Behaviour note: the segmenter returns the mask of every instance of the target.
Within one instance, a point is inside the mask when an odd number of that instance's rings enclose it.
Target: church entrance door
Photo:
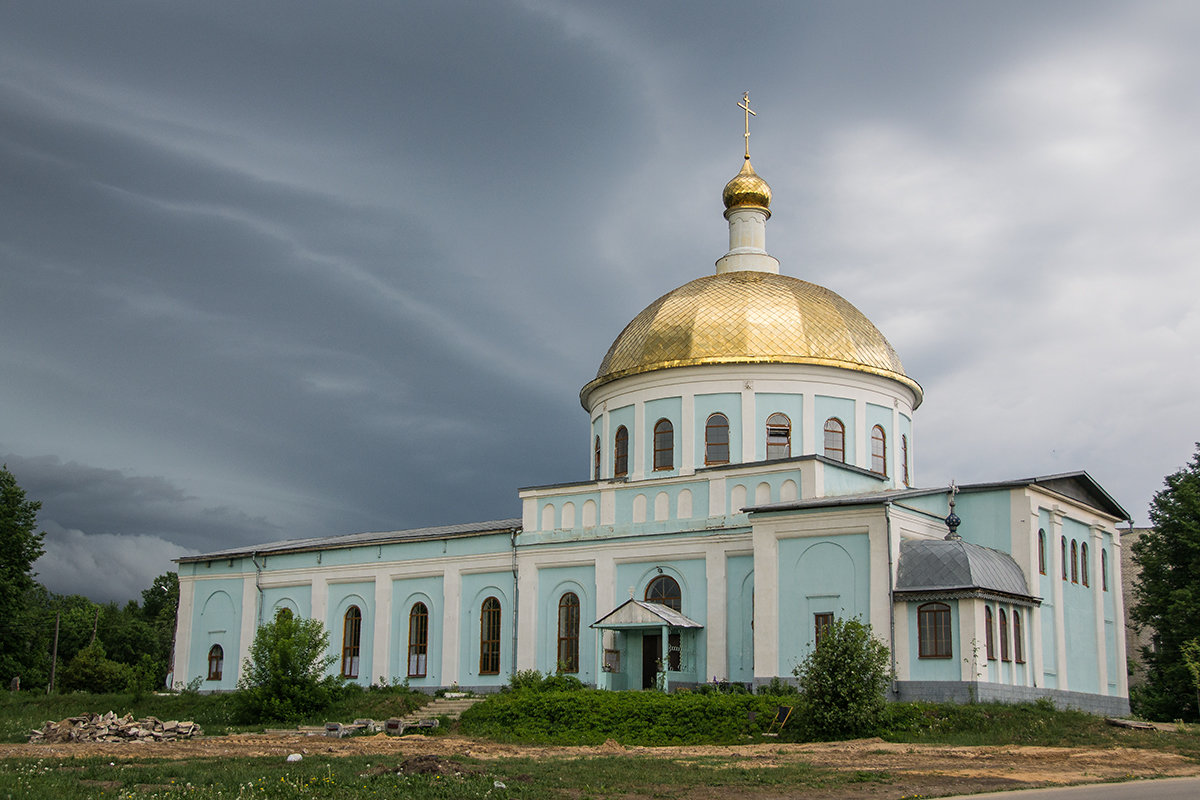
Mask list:
[[[658,665],[661,659],[662,638],[661,634],[646,634],[642,635],[642,689],[655,689],[658,670]]]

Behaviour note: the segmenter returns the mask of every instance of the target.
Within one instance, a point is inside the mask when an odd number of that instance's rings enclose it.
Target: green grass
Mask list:
[[[243,731],[260,731],[265,727],[294,727],[297,723],[262,723],[255,725],[234,725],[231,694],[207,694],[186,693],[161,695],[149,694],[139,698],[129,694],[95,694],[77,693],[46,695],[35,692],[5,693],[0,693],[0,741],[11,742],[27,741],[31,730],[42,726],[46,720],[56,721],[88,712],[101,713],[112,711],[119,715],[131,713],[136,719],[151,715],[162,719],[190,720],[199,723],[207,736]],[[329,720],[349,722],[356,718],[386,719],[395,716],[402,716],[430,701],[431,697],[400,687],[387,687],[364,690],[355,687],[342,691],[331,707],[304,720],[298,724],[321,724]]]
[[[892,776],[868,771],[840,774],[803,764],[759,768],[731,766],[721,759],[664,760],[655,758],[601,756],[567,760],[504,759],[496,761],[453,759],[462,775],[395,774],[399,758],[355,757],[328,759],[310,757],[292,765],[281,759],[207,759],[188,762],[141,760],[11,760],[0,762],[0,797],[64,800],[99,797],[130,798],[296,798],[376,798],[381,796],[423,799],[504,797],[536,800],[574,796],[584,798],[622,797],[632,793],[668,798],[681,797],[698,787],[724,787],[731,791],[753,787],[779,787],[791,791],[866,782],[888,783]]]

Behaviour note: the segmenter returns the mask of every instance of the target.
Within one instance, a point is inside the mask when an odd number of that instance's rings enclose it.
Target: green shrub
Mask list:
[[[108,659],[102,645],[97,641],[81,649],[70,661],[62,671],[58,686],[65,691],[82,691],[104,693],[124,691],[130,682],[133,672],[129,666]]]
[[[873,637],[870,625],[858,619],[836,618],[822,633],[819,643],[794,670],[804,697],[803,719],[813,739],[834,739],[874,735],[881,729],[886,701],[885,693],[890,676],[889,653],[885,645]]]
[[[335,658],[327,653],[329,635],[319,620],[298,618],[285,614],[278,614],[274,621],[259,627],[242,671],[234,701],[237,720],[247,724],[270,720],[293,721],[325,708],[334,700],[344,682],[342,678],[324,674]],[[354,692],[348,684],[341,694]]]

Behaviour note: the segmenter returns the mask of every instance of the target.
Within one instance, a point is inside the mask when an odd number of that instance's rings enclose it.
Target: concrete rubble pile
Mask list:
[[[40,730],[32,731],[29,741],[33,743],[92,742],[154,742],[196,738],[202,735],[201,726],[191,721],[163,721],[153,716],[135,720],[130,713],[118,718],[112,711],[105,714],[86,714],[65,719],[59,722],[47,721]]]

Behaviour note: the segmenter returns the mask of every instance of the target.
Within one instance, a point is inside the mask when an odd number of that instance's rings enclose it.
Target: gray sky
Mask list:
[[[587,478],[590,433],[577,395],[622,327],[657,296],[711,270],[728,245],[719,191],[741,166],[741,92],[751,90],[754,165],[775,191],[767,245],[788,274],[830,287],[859,307],[888,337],[927,396],[916,417],[915,466],[919,485],[1014,478],[1086,468],[1142,524],[1151,494],[1190,457],[1197,432],[1200,246],[1200,6],[1194,2],[676,2],[91,2],[4,3],[0,15],[0,454],[41,510],[47,552],[36,568],[50,589],[111,600],[134,596],[181,554],[286,538],[518,516],[517,487]]]

